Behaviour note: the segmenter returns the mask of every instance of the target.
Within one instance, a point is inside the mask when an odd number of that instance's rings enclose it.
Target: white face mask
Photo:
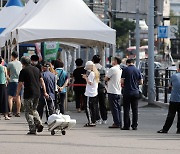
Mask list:
[[[38,63],[38,61],[32,61],[31,64],[33,65],[37,65]]]

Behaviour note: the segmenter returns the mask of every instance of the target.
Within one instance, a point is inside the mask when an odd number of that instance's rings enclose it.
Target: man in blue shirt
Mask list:
[[[123,88],[123,100],[124,118],[124,128],[123,126],[122,130],[129,130],[130,128],[130,117],[129,113],[130,111],[130,107],[131,105],[132,113],[132,124],[131,126],[133,130],[137,130],[138,122],[138,108],[139,90],[139,84],[142,84],[143,82],[142,76],[139,69],[137,69],[134,65],[134,60],[132,59],[128,59],[126,62],[128,67],[124,68],[122,73],[121,80],[121,84]]]
[[[177,65],[177,73],[172,75],[170,80],[171,84],[170,87],[172,88],[171,93],[171,95],[170,100],[168,113],[165,124],[164,123],[163,129],[160,130],[156,133],[168,133],[169,130],[172,125],[172,124],[174,120],[174,118],[176,114],[176,112],[178,113],[177,128],[177,132],[175,133],[180,134],[180,62],[178,62]]]
[[[43,65],[42,69],[43,71],[41,74],[42,77],[44,81],[46,88],[47,94],[51,97],[47,98],[46,99],[47,103],[46,110],[46,118],[48,118],[48,116],[53,114],[54,110],[54,103],[53,103],[55,99],[55,95],[56,83],[56,76],[52,73],[49,71],[50,64],[48,62],[44,62]],[[45,104],[46,106],[45,99],[42,93],[41,94],[40,101],[38,105],[37,110],[39,114],[42,120],[44,108]],[[48,110],[49,112],[49,113],[47,112]]]
[[[64,71],[63,66],[64,68],[64,63],[62,61],[58,60],[56,60],[54,66],[57,73],[58,78],[57,83],[59,93],[58,96],[57,107],[55,108],[60,109],[60,113],[64,114],[64,103],[66,95],[67,90],[66,88],[68,84],[68,75],[66,71]]]

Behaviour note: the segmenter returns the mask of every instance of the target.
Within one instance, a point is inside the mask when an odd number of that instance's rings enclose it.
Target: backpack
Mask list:
[[[98,69],[98,70],[100,74],[100,78],[98,86],[98,92],[104,92],[105,90],[105,79],[104,81],[105,75],[105,70],[103,69]]]

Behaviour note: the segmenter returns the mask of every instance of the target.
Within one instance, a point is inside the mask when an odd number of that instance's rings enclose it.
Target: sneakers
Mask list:
[[[20,113],[16,113],[15,116],[16,117],[20,117]]]
[[[81,109],[79,107],[77,110],[77,113],[81,113]]]
[[[34,131],[30,131],[26,134],[29,135],[36,135],[36,132]]]
[[[101,120],[97,120],[96,123],[97,124],[101,125],[102,124],[107,124],[107,120],[103,120],[99,119]]]
[[[156,132],[159,133],[167,133],[169,132],[162,129]]]
[[[102,123],[103,124],[107,124],[107,120],[103,120]]]
[[[128,127],[122,127],[121,130],[130,130],[130,128]]]
[[[102,120],[97,120],[96,123],[97,124],[101,125],[102,124]]]
[[[114,125],[107,127],[110,128],[120,128],[122,127],[115,125],[117,124],[112,124]]]
[[[12,117],[12,112],[9,112],[8,115],[8,117]]]

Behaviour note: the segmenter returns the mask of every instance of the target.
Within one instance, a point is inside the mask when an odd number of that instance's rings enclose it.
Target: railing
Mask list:
[[[162,101],[167,104],[168,100],[170,93],[169,84],[170,86],[170,79],[172,75],[173,74],[177,72],[174,70],[169,70],[168,68],[166,69],[155,69],[154,76],[155,74],[155,83],[154,88],[155,86],[155,91],[156,101]],[[145,97],[147,97],[148,89],[147,91],[148,87],[148,69],[146,68],[145,67],[143,71],[144,83],[142,87],[142,92]]]

